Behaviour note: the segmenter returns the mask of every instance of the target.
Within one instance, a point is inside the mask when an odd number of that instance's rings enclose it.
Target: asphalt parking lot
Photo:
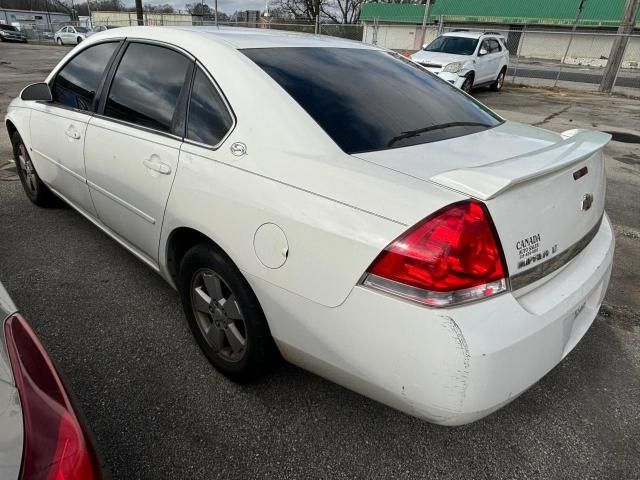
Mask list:
[[[507,118],[559,131],[576,127],[615,132],[618,139],[606,147],[608,183],[607,211],[615,227],[617,242],[613,279],[601,313],[581,343],[560,365],[514,402],[480,422],[457,428],[438,427],[397,412],[290,365],[282,365],[256,385],[237,386],[218,374],[201,354],[186,325],[177,294],[156,275],[70,208],[42,210],[30,204],[6,161],[11,156],[6,132],[0,134],[0,278],[33,325],[64,373],[94,433],[107,467],[115,479],[286,478],[580,478],[640,478],[640,203],[640,146],[632,135],[640,135],[640,100],[541,89],[508,87],[501,94],[480,90],[474,95]],[[7,103],[25,84],[41,80],[68,48],[3,44],[0,54],[0,113],[4,117]]]

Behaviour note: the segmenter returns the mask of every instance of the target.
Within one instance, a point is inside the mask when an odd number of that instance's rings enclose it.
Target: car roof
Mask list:
[[[196,37],[218,43],[223,43],[236,49],[255,48],[302,47],[319,47],[377,49],[379,48],[356,41],[321,35],[257,28],[234,27],[196,26],[156,26],[150,27],[136,26],[113,29],[97,34],[104,39],[111,37],[145,38],[149,34],[156,38],[158,31],[166,32],[168,38],[174,40],[176,35],[187,37]]]
[[[498,33],[491,33],[472,31],[456,31],[454,32],[448,32],[443,34],[442,36],[462,37],[469,38],[477,39],[483,37],[482,36],[499,38],[503,36]]]

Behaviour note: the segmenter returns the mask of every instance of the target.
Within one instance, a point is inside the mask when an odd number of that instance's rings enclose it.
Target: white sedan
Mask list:
[[[9,107],[6,121],[26,195],[37,205],[48,206],[63,199],[179,290],[192,334],[214,366],[233,380],[244,382],[262,375],[277,352],[293,363],[400,410],[440,424],[455,425],[477,420],[513,400],[561,361],[585,334],[597,313],[609,281],[615,243],[606,213],[603,149],[610,135],[575,129],[560,134],[508,121],[405,58],[369,45],[337,39],[249,29],[131,27],[96,34],[69,53],[42,83],[27,87]]]
[[[88,37],[94,33],[88,29],[84,27],[76,26],[65,26],[58,30],[54,35],[54,40],[58,45],[71,44],[78,44],[85,40]]]

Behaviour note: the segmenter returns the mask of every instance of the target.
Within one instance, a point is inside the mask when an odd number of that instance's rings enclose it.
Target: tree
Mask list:
[[[322,13],[327,17],[336,23],[348,24],[357,23],[359,19],[361,8],[365,0],[326,0],[321,3]]]
[[[329,20],[336,23],[356,23],[359,19],[360,11],[364,0],[277,0],[271,4],[272,10],[276,10],[292,16],[297,19],[304,19],[310,23],[314,22],[318,15],[322,18]]]
[[[190,3],[186,5],[186,9],[191,15],[214,16],[214,11],[207,4],[197,3]]]

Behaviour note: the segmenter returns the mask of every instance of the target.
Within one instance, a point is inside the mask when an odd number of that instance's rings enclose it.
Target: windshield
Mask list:
[[[460,55],[472,55],[475,51],[476,47],[478,43],[478,39],[464,37],[442,36],[437,38],[426,47],[423,49],[426,51],[446,53]]]
[[[9,25],[0,25],[0,29],[5,30],[12,31],[16,31],[18,30],[14,27]]]
[[[276,81],[324,130],[344,152],[355,153],[389,149],[453,138],[485,130],[501,123],[501,119],[485,107],[446,82],[431,74],[421,67],[399,55],[375,49],[351,48],[288,47],[274,48],[246,49],[242,51]]]
[[[88,31],[88,29],[84,27],[74,27],[76,31],[76,32],[83,33],[87,33]]]

